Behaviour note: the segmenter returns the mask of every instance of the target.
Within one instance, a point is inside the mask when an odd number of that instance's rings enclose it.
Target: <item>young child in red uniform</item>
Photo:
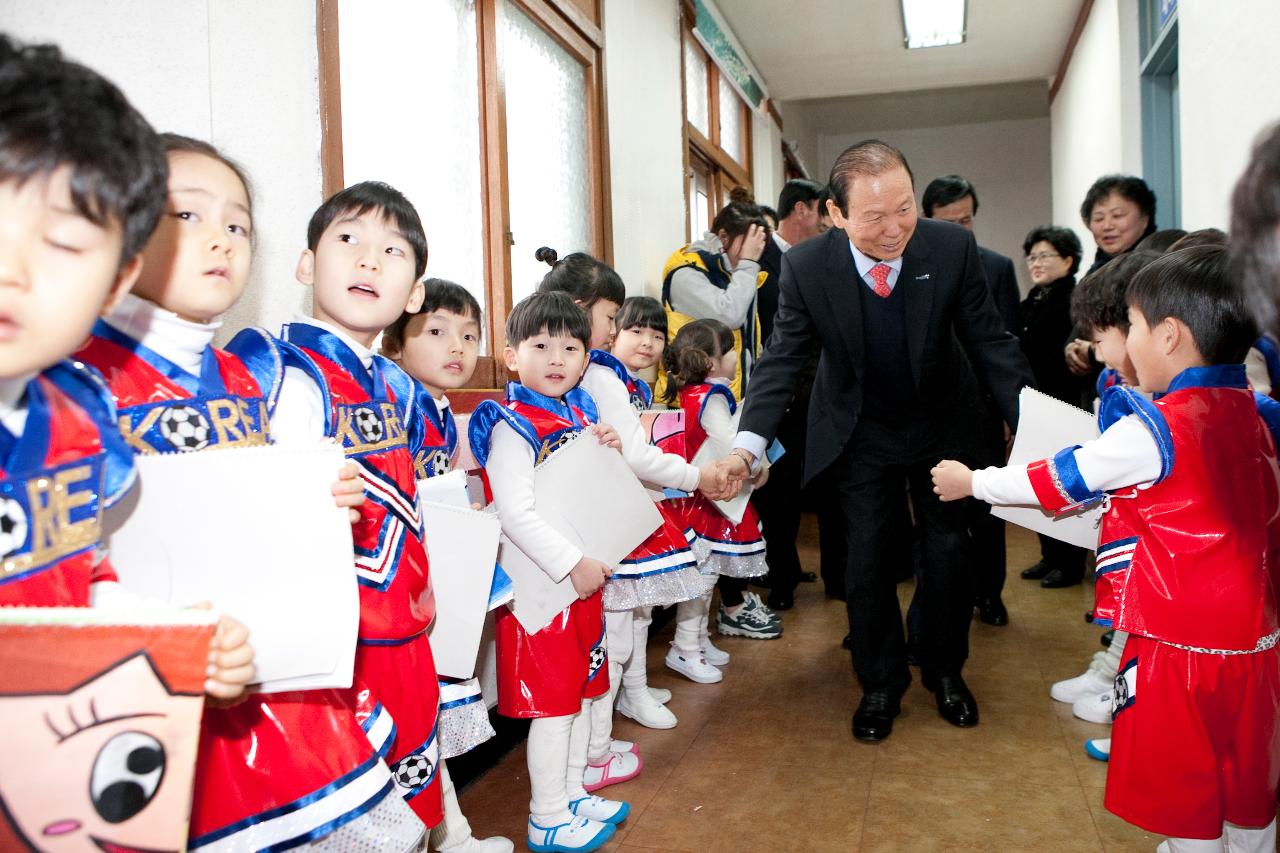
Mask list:
[[[250,363],[279,355],[286,367],[270,429],[279,442],[336,441],[359,467],[367,496],[353,525],[354,561],[360,596],[360,623],[355,663],[357,715],[378,752],[390,765],[397,789],[426,827],[434,827],[442,818],[437,730],[438,684],[427,631],[435,612],[418,507],[410,425],[416,417],[416,383],[391,361],[369,350],[378,334],[406,310],[415,311],[423,301],[420,279],[427,261],[426,239],[416,210],[402,194],[384,183],[364,182],[338,192],[323,203],[312,216],[296,274],[299,281],[312,288],[312,317],[298,317],[281,329],[280,340],[268,341],[257,330],[245,330],[227,348]]]
[[[406,312],[384,332],[381,346],[383,354],[397,363],[418,382],[417,405],[418,419],[410,425],[410,431],[421,430],[414,461],[418,481],[445,474],[455,468],[458,454],[458,432],[446,392],[467,386],[477,365],[481,335],[481,308],[475,297],[460,284],[435,278],[424,281],[424,300],[417,313]],[[444,820],[432,830],[432,847],[439,853],[508,853],[515,848],[508,839],[500,837],[476,839],[460,806],[445,760],[470,751],[494,735],[477,677],[463,680],[440,677],[439,733]]]
[[[104,373],[118,409],[121,432],[134,453],[204,452],[266,444],[280,371],[271,368],[256,375],[241,359],[211,346],[221,315],[238,300],[248,281],[252,250],[252,219],[249,187],[239,168],[206,143],[170,134],[161,136],[169,160],[169,200],[164,216],[143,254],[143,272],[133,290],[99,322],[77,357]],[[315,690],[253,695],[232,707],[207,709],[203,719],[190,826],[191,850],[242,850],[284,845],[336,850],[374,843],[390,850],[414,850],[425,829],[394,791],[389,773],[357,722],[351,691]],[[363,488],[355,463],[348,463],[334,489],[337,505],[353,507],[363,502]],[[190,444],[167,426],[179,416],[201,428],[199,444]]]
[[[1115,686],[1112,746],[1105,802],[1111,811],[1148,831],[1170,836],[1159,848],[1168,851],[1273,851],[1280,756],[1277,699],[1280,694],[1276,577],[1280,548],[1280,483],[1275,442],[1248,387],[1242,360],[1258,333],[1230,271],[1229,253],[1224,247],[1204,246],[1172,252],[1144,268],[1132,281],[1127,295],[1130,324],[1126,345],[1140,387],[1157,395],[1153,404],[1123,385],[1109,390],[1101,406],[1102,436],[1032,464],[972,471],[951,460],[934,468],[935,489],[946,501],[972,495],[992,503],[1037,505],[1057,513],[1103,500],[1105,506],[1095,575],[1097,619],[1130,633]]]
[[[535,466],[585,429],[593,432],[602,443],[621,449],[616,431],[597,422],[595,401],[576,387],[585,369],[591,332],[586,314],[564,293],[536,293],[519,303],[508,318],[503,363],[519,374],[520,383],[508,383],[506,405],[485,400],[472,414],[467,432],[473,454],[483,467],[506,536],[556,582],[569,578],[579,598],[539,631],[528,633],[507,607],[497,611],[498,711],[507,716],[531,719],[527,748],[531,791],[527,844],[535,852],[595,850],[607,842],[629,811],[629,804],[589,795],[580,788],[590,732],[589,700],[608,694],[609,680],[601,590],[611,572],[607,565],[582,552],[542,520],[534,501]]]
[[[117,430],[115,408],[99,373],[68,358],[85,339],[99,314],[111,308],[130,290],[141,271],[141,253],[164,207],[167,166],[157,135],[115,86],[92,70],[68,61],[53,46],[23,47],[0,35],[0,297],[0,546],[0,606],[114,607],[138,604],[138,598],[122,588],[106,556],[102,513],[125,495],[135,479],[132,456]],[[238,697],[253,676],[253,652],[242,624],[222,616],[210,652],[206,694],[225,701]]]
[[[684,414],[684,434],[670,449],[691,462],[704,444],[711,442],[713,459],[722,459],[730,451],[736,428],[734,417],[737,405],[727,383],[736,374],[738,363],[729,328],[717,320],[706,319],[691,322],[681,328],[663,356],[668,378],[666,403],[679,406]],[[678,511],[697,536],[695,544],[703,573],[739,578],[757,577],[766,573],[765,544],[754,508],[748,504],[740,523],[731,522],[703,494],[674,499]],[[716,683],[724,676],[706,657],[710,595],[710,591],[678,606],[676,636],[665,665],[698,683]],[[727,607],[722,603],[717,619],[721,633],[771,639],[782,635],[781,624],[770,619],[756,596],[748,592],[743,602]],[[755,485],[762,485],[767,477],[767,465],[757,477]]]

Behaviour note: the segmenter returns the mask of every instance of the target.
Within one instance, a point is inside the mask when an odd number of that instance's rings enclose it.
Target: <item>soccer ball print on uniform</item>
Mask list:
[[[182,405],[167,408],[160,418],[159,423],[162,436],[179,452],[191,452],[204,449],[209,444],[211,429],[209,422],[199,410],[189,406]]]

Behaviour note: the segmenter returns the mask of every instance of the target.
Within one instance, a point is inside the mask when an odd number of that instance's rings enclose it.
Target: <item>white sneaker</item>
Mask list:
[[[613,752],[609,751],[600,763],[592,763],[589,758],[584,770],[584,779],[583,786],[586,792],[593,792],[608,786],[628,781],[636,777],[643,768],[643,763],[637,753],[629,751]]]
[[[629,692],[624,689],[617,698],[616,710],[623,716],[633,720],[642,725],[654,729],[669,729],[675,727],[677,723],[677,718],[672,712],[659,702],[652,700],[652,696],[646,691],[640,694],[640,699],[633,701],[630,697]]]
[[[1085,741],[1084,748],[1086,754],[1090,757],[1103,762],[1109,761],[1109,756],[1111,749],[1111,738],[1105,738],[1103,739],[1091,739]]]
[[[590,796],[570,801],[569,808],[575,815],[608,824],[616,825],[624,821],[628,815],[630,810],[629,803],[622,801],[615,801],[596,796]]]
[[[1081,699],[1094,696],[1111,688],[1111,681],[1091,667],[1082,674],[1076,677],[1056,682],[1051,687],[1050,694],[1052,699],[1063,703],[1072,704]]]
[[[568,822],[545,826],[537,824],[531,816],[528,822],[527,843],[529,849],[535,853],[579,853],[579,851],[593,851],[604,845],[616,832],[616,828],[613,824],[605,823],[584,817],[574,817]]]
[[[669,689],[647,687],[647,690],[654,700],[660,704],[665,705],[672,699],[672,693]]]
[[[722,671],[708,663],[699,651],[697,657],[687,657],[673,646],[666,655],[665,666],[683,675],[696,683],[709,684],[720,682],[723,678]]]
[[[638,748],[634,742],[618,739],[610,739],[609,752],[631,752],[639,755]]]
[[[514,845],[511,841],[503,837],[493,837],[482,839],[477,839],[469,836],[465,841],[453,845],[437,847],[437,853],[513,853]]]
[[[706,661],[714,666],[721,667],[726,666],[729,662],[731,657],[729,653],[717,648],[711,641],[709,635],[704,635],[702,639],[701,650]]]
[[[1078,718],[1093,723],[1110,725],[1112,720],[1113,693],[1109,690],[1077,700],[1072,705],[1072,714]]]

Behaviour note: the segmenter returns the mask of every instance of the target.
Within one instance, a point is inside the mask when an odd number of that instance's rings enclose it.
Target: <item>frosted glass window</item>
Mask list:
[[[690,200],[689,213],[690,218],[689,229],[691,241],[699,240],[707,230],[710,219],[710,192],[708,172],[696,166],[691,171],[689,182],[689,196]]]
[[[533,292],[549,268],[533,257],[538,246],[551,246],[563,257],[574,251],[590,251],[589,154],[587,138],[587,90],[584,67],[528,16],[510,3],[503,5],[501,47],[506,100],[507,151],[510,220],[513,243],[511,247],[512,305]]]
[[[744,163],[745,149],[743,138],[742,101],[733,88],[722,74],[719,78],[719,105],[720,147],[736,161],[740,164]]]
[[[686,38],[684,45],[685,71],[685,88],[687,120],[705,136],[710,137],[709,105],[708,100],[708,71],[706,58],[702,51],[691,38]]]
[[[383,180],[403,192],[415,206],[423,223],[429,246],[427,276],[453,280],[466,287],[486,308],[480,138],[477,39],[475,0],[384,0],[378,3],[339,0],[339,24],[344,182],[348,185],[367,180]]]

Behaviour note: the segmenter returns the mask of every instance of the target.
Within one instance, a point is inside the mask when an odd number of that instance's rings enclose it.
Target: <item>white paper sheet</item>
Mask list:
[[[616,450],[601,445],[594,436],[584,431],[535,469],[535,503],[538,514],[552,527],[580,547],[584,554],[615,566],[662,525],[662,518],[652,499]],[[504,536],[501,541],[498,559],[514,586],[513,613],[531,633],[544,627],[578,596],[568,576],[557,584]]]
[[[1024,464],[1049,457],[1063,449],[1095,439],[1099,435],[1096,419],[1092,414],[1030,388],[1024,388],[1020,395],[1019,425],[1008,464]],[[992,515],[1050,537],[1091,550],[1096,550],[1101,506],[1056,516],[1037,507],[992,507]]]
[[[178,605],[205,601],[248,626],[261,691],[350,686],[360,613],[348,510],[335,506],[330,490],[345,459],[340,449],[331,444],[306,447],[271,446],[137,457],[139,483],[128,499],[108,513],[112,562],[124,585],[140,595]]]
[[[417,481],[419,503],[433,503],[468,509],[472,506],[467,493],[467,474],[460,470],[454,470],[444,474]]]
[[[424,535],[436,605],[436,615],[430,638],[437,671],[444,676],[465,679],[473,676],[488,606],[501,526],[495,514],[474,511],[465,505],[423,502]],[[465,497],[465,477],[455,483]]]

